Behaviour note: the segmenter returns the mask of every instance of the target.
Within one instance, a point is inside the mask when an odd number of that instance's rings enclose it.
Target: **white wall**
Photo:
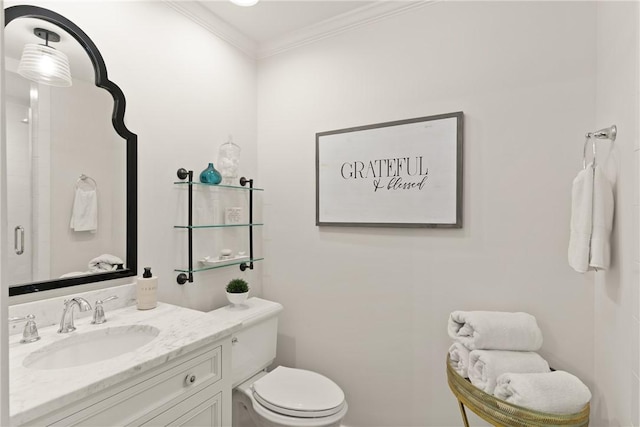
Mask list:
[[[203,310],[210,310],[226,304],[224,286],[231,277],[246,277],[259,296],[261,288],[261,269],[243,273],[236,268],[196,274],[194,283],[180,287],[175,280],[176,261],[186,252],[186,237],[173,229],[186,206],[180,196],[184,191],[173,185],[178,167],[194,169],[197,175],[211,161],[216,161],[218,146],[226,141],[228,134],[233,134],[235,142],[243,148],[239,173],[252,178],[256,173],[256,62],[161,2],[145,1],[122,2],[42,1],[36,3],[62,14],[80,26],[92,39],[100,50],[107,65],[109,78],[123,89],[127,101],[126,122],[129,129],[138,135],[138,219],[138,252],[139,272],[148,265],[159,278],[159,295],[161,300]],[[75,293],[85,289],[75,287],[66,291]]]
[[[335,379],[345,390],[350,407],[345,423],[354,426],[461,426],[457,405],[447,387],[444,364],[449,342],[446,332],[447,315],[454,309],[524,310],[537,316],[545,338],[542,353],[554,367],[572,371],[593,388],[593,278],[572,272],[566,260],[571,182],[581,166],[582,137],[595,124],[596,4],[589,2],[438,2],[259,62],[258,120],[260,180],[269,191],[265,195],[265,254],[264,297],[281,302],[286,307],[281,319],[278,354],[280,363],[316,370]],[[465,111],[464,227],[460,230],[315,227],[315,132],[457,111]]]
[[[639,268],[638,163],[639,150],[638,125],[638,107],[639,11],[638,2],[597,2],[597,59],[596,128],[613,125],[618,125],[619,135],[612,148],[610,160],[607,165],[611,175],[617,176],[614,227],[612,242],[612,265],[609,271],[596,274],[594,307],[595,345],[594,373],[597,386],[592,403],[595,416],[591,425],[612,427],[619,426],[640,425],[639,414],[638,348],[640,336],[639,322],[640,280]],[[602,142],[598,144],[604,160],[609,150],[610,143]]]
[[[265,264],[244,275],[263,296],[284,303],[278,352],[280,363],[317,370],[335,379],[345,389],[350,406],[347,425],[461,425],[457,408],[446,386],[444,360],[449,343],[445,329],[447,314],[454,309],[526,310],[537,316],[545,337],[542,353],[554,366],[578,374],[594,391],[593,425],[638,423],[632,386],[637,380],[637,345],[622,364],[613,356],[626,347],[628,333],[638,336],[637,279],[640,258],[630,236],[638,237],[638,200],[628,177],[636,177],[637,165],[629,166],[630,146],[638,150],[637,139],[629,139],[628,129],[638,125],[631,116],[631,95],[608,94],[607,88],[625,90],[631,58],[627,23],[637,6],[605,6],[591,2],[535,3],[490,2],[474,3],[440,2],[261,61],[257,90],[255,62],[160,2],[50,2],[42,2],[80,25],[101,49],[111,77],[127,95],[127,126],[139,136],[139,266],[150,265],[160,278],[161,300],[206,310],[225,305],[223,287],[228,278],[242,275],[234,269],[195,274],[195,283],[178,287],[173,270],[185,251],[184,236],[172,228],[183,213],[183,193],[172,185],[177,167],[202,171],[230,132],[243,148],[240,174],[255,176],[261,159],[257,184],[265,189]],[[465,112],[464,228],[460,230],[316,228],[315,223],[315,132],[461,110]],[[566,264],[570,184],[581,163],[582,134],[613,122],[620,126],[618,198],[613,269],[606,275],[577,275]],[[610,42],[624,50],[612,52],[614,62],[595,59],[609,50]],[[6,339],[0,340],[0,360],[6,356]],[[0,318],[7,317],[0,295]],[[6,381],[0,381],[0,392],[6,392]],[[0,419],[7,414],[3,398]]]

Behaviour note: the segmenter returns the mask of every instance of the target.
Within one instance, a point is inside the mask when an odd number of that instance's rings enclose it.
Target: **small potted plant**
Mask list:
[[[226,292],[227,298],[231,304],[235,305],[237,304],[241,304],[247,299],[250,288],[245,280],[239,278],[235,278],[229,282],[226,288]]]

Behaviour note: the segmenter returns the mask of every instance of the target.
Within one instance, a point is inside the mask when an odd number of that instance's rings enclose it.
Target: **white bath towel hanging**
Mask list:
[[[591,268],[600,269],[608,269],[610,259],[610,236],[612,227],[614,203],[612,187],[605,174],[598,165],[589,164],[586,168],[580,171],[573,182],[572,193],[572,206],[568,260],[571,267],[578,272],[584,273]]]
[[[569,265],[575,270],[579,272],[584,272],[588,271],[589,259],[590,242],[592,227],[593,185],[594,169],[591,164],[579,172],[573,182],[572,191],[572,198],[569,247],[568,252],[568,257]]]
[[[610,239],[613,223],[614,199],[612,186],[605,173],[597,164],[594,170],[594,178],[592,232],[591,238],[590,251],[589,267],[595,269],[608,269],[610,262]]]
[[[76,231],[97,231],[98,225],[98,211],[97,192],[95,189],[89,190],[84,190],[80,188],[76,188],[70,224],[70,228]]]

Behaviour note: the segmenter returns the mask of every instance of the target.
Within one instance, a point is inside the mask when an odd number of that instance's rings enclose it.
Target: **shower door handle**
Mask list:
[[[14,248],[17,255],[20,255],[24,253],[24,228],[21,226],[16,226],[14,230]],[[20,247],[18,247],[18,236],[20,233]]]

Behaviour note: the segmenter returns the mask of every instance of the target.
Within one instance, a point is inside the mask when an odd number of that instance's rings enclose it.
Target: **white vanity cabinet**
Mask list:
[[[44,426],[167,426],[231,426],[231,369],[230,362],[231,340],[228,336],[219,341],[203,346],[112,386],[92,393],[85,398],[30,421],[25,425]]]

